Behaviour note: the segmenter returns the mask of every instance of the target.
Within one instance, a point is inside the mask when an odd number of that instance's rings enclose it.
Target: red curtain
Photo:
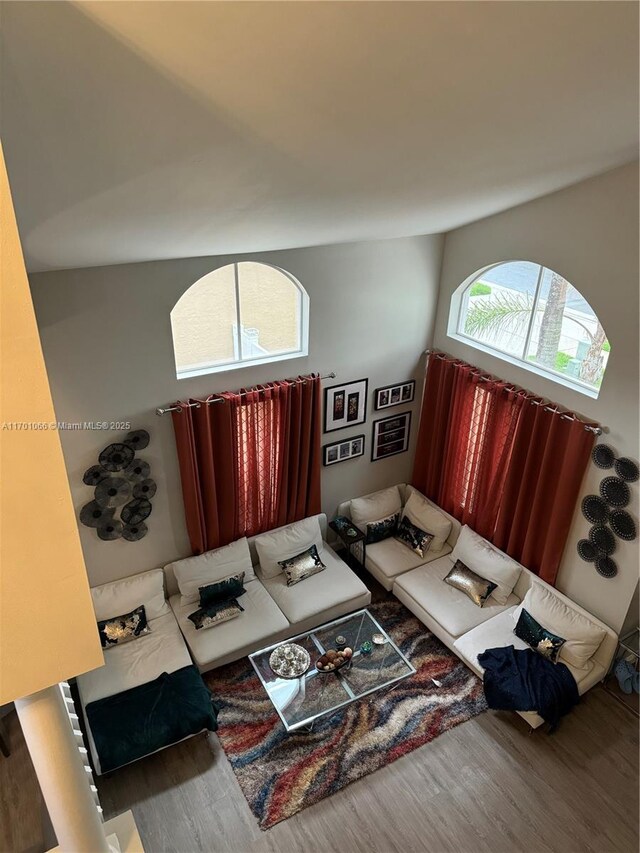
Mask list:
[[[187,527],[193,553],[198,554],[228,543],[244,535],[249,536],[320,512],[321,435],[320,431],[321,401],[319,376],[310,376],[291,382],[283,381],[236,393],[228,392],[219,396],[222,401],[188,407],[172,414],[181,476]]]
[[[594,434],[584,428],[584,422],[548,411],[539,399],[483,373],[469,364],[433,354],[428,365],[412,484],[448,512],[551,583],[555,580],[582,480],[593,444]]]
[[[581,485],[594,443],[594,433],[586,430],[583,422],[548,410],[544,405],[536,405],[531,402],[522,407],[492,542],[505,551],[549,583],[554,585],[580,491]]]

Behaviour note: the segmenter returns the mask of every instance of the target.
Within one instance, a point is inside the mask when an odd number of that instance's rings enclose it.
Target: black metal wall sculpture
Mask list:
[[[601,482],[599,487],[600,495],[586,495],[581,504],[583,516],[593,525],[590,530],[588,539],[581,539],[577,545],[578,554],[584,561],[594,563],[597,572],[604,577],[611,578],[617,574],[617,566],[611,555],[616,549],[617,543],[616,538],[628,541],[634,540],[637,534],[635,522],[629,513],[623,509],[630,501],[629,483],[636,482],[640,475],[638,465],[632,460],[625,457],[617,458],[611,447],[599,443],[593,448],[592,459],[595,465],[602,469],[615,469],[616,476],[607,476]]]
[[[128,433],[122,442],[108,444],[99,454],[98,463],[87,469],[83,476],[83,483],[94,488],[94,498],[80,510],[80,522],[86,526],[95,528],[99,538],[105,541],[121,539],[132,542],[138,541],[147,534],[148,528],[145,522],[152,510],[151,498],[155,495],[157,487],[155,481],[150,478],[150,467],[148,462],[136,456],[137,452],[146,448],[151,440],[147,430],[135,430]]]

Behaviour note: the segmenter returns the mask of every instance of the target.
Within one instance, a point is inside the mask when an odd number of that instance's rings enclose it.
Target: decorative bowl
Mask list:
[[[293,643],[288,643],[277,647],[271,654],[269,658],[269,664],[273,672],[277,675],[283,678],[297,678],[304,674],[309,668],[311,661],[310,654],[300,645]]]
[[[343,650],[333,649],[327,650],[316,662],[316,668],[318,672],[325,673],[335,672],[351,663],[353,652],[349,646]]]

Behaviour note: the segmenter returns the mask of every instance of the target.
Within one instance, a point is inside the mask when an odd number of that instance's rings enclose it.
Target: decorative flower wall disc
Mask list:
[[[136,525],[143,521],[151,514],[152,506],[149,500],[142,498],[136,498],[124,506],[121,511],[121,517],[123,522],[128,525]]]
[[[623,540],[630,541],[634,540],[637,534],[635,522],[631,516],[627,511],[616,509],[611,512],[609,521],[612,529],[616,536]]]
[[[602,444],[597,444],[592,451],[592,460],[596,466],[602,469],[608,469],[612,467],[615,459],[615,455],[612,449],[608,445]]]
[[[106,522],[112,519],[114,515],[114,509],[100,506],[95,500],[83,506],[80,513],[80,519],[83,524],[89,527],[96,528],[100,527]]]
[[[93,465],[84,472],[83,481],[86,485],[95,486],[102,480],[109,476],[109,472],[100,465]]]
[[[602,525],[594,525],[589,532],[589,539],[596,548],[604,555],[610,555],[616,550],[616,543],[615,538],[608,526]]]
[[[578,555],[586,562],[595,562],[599,555],[598,549],[596,547],[589,539],[580,539],[577,545]]]
[[[122,536],[123,526],[122,521],[115,519],[97,528],[97,533],[99,538],[105,541],[111,541],[119,538]]]
[[[115,507],[123,505],[130,499],[132,492],[132,485],[127,479],[120,477],[110,476],[100,482],[95,489],[95,500],[100,506],[107,507]]]
[[[607,519],[609,514],[609,508],[605,500],[601,497],[597,495],[587,495],[582,502],[582,512],[585,518],[592,524],[604,523]]]
[[[141,459],[136,458],[126,467],[125,472],[130,479],[140,481],[138,480],[143,480],[149,477],[150,467],[148,463]]]
[[[124,440],[124,443],[131,447],[136,452],[147,447],[150,441],[149,433],[145,430],[142,429],[129,432]]]
[[[120,471],[130,464],[134,457],[134,450],[130,447],[122,443],[114,443],[107,446],[99,455],[99,462],[107,471],[112,472]]]
[[[609,556],[602,556],[597,559],[596,564],[596,571],[602,576],[606,578],[611,578],[617,575],[617,565]]]
[[[157,485],[153,479],[148,478],[139,482],[135,482],[133,486],[133,496],[137,498],[145,498],[150,499],[154,496],[157,489]]]
[[[637,481],[640,475],[638,467],[634,461],[625,457],[615,460],[615,470],[618,477],[627,482],[633,482]]]
[[[135,525],[124,525],[122,532],[122,537],[128,541],[137,541],[144,537],[148,530],[147,526],[143,521]]]
[[[603,479],[600,484],[600,492],[602,496],[608,504],[614,507],[624,507],[629,503],[630,497],[630,492],[629,487],[625,481],[617,477],[610,476]]]

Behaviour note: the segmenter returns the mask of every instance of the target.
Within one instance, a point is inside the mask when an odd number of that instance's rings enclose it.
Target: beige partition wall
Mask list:
[[[65,467],[54,412],[11,199],[4,159],[0,156],[1,208],[0,368],[1,372],[0,419],[0,705],[104,664]]]
[[[91,851],[109,853],[110,847],[90,790],[83,761],[78,750],[57,683],[104,664],[51,397],[14,214],[4,159],[0,156],[1,232],[0,255],[0,373],[0,705],[13,699],[61,851]]]

